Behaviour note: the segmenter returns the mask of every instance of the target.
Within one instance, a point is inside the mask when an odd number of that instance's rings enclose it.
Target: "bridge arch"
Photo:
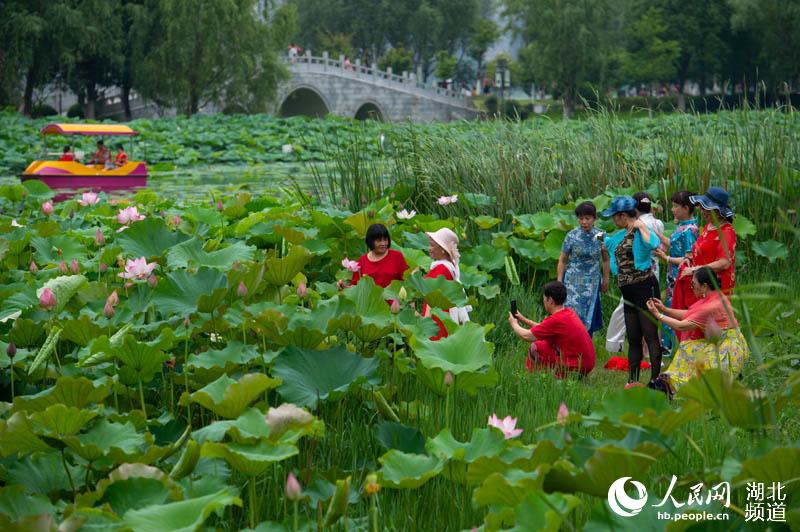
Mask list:
[[[299,85],[292,88],[283,100],[280,106],[278,115],[281,117],[302,116],[308,116],[316,118],[322,118],[331,112],[331,107],[327,100],[321,91],[309,85]]]
[[[374,120],[382,122],[386,120],[387,117],[381,108],[376,102],[369,100],[361,102],[357,107],[354,117],[357,120]]]

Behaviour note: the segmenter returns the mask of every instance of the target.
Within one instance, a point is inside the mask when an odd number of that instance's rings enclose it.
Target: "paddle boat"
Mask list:
[[[100,137],[110,137],[119,136],[131,138],[139,134],[128,126],[115,124],[73,124],[51,123],[42,128],[40,132],[45,137],[45,146],[42,160],[33,161],[20,176],[22,181],[37,179],[42,181],[58,193],[54,200],[59,201],[70,197],[79,191],[112,192],[127,191],[147,186],[147,169],[145,161],[130,160],[119,166],[115,164],[84,164],[75,160],[48,159],[48,138],[53,135],[66,135]]]

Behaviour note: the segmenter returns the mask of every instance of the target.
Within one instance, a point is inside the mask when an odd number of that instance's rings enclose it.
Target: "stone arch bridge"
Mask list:
[[[440,121],[475,118],[479,113],[470,103],[469,99],[456,92],[424,83],[418,74],[404,72],[400,75],[394,74],[390,68],[385,71],[380,71],[374,63],[371,67],[362,66],[358,60],[352,65],[341,56],[336,60],[329,58],[327,52],[321,57],[313,56],[308,51],[303,55],[293,57],[289,65],[291,77],[280,89],[277,100],[276,114],[285,117],[299,115],[320,117],[330,114],[359,119],[374,119],[393,122],[409,120],[415,122]]]

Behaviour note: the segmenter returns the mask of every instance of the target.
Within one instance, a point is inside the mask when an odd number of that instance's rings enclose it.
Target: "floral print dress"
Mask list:
[[[565,305],[574,310],[590,333],[602,327],[602,316],[599,311],[599,298],[602,275],[601,268],[602,246],[595,236],[601,232],[594,227],[588,232],[579,227],[570,231],[566,236],[561,251],[568,256],[568,264],[564,276],[564,283],[567,289],[567,297]]]

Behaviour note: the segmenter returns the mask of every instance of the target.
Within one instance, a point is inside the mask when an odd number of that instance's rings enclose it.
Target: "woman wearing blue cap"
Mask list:
[[[639,381],[640,366],[643,358],[643,340],[647,344],[651,365],[651,385],[660,374],[661,364],[661,348],[658,333],[658,325],[652,319],[647,309],[647,301],[660,295],[658,280],[652,270],[652,254],[659,244],[659,238],[643,221],[638,219],[636,210],[637,204],[636,200],[629,196],[618,196],[612,200],[611,206],[600,214],[606,217],[612,217],[614,222],[621,230],[605,239],[605,244],[611,258],[611,271],[616,274],[624,302],[624,317],[628,346],[629,381],[626,387],[635,386]]]

